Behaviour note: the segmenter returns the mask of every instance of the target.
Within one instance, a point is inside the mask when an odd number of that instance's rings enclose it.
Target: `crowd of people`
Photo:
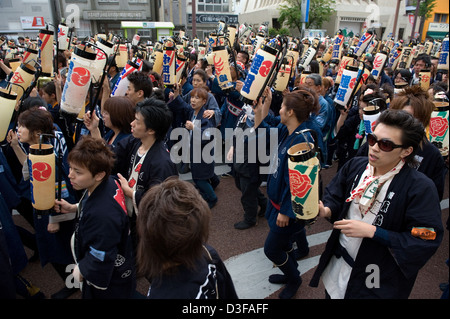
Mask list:
[[[302,81],[301,70],[295,67],[288,85],[282,93],[265,86],[260,98],[250,105],[241,98],[241,91],[252,66],[253,51],[237,42],[229,51],[232,90],[221,90],[215,68],[199,57],[194,47],[189,47],[184,75],[174,86],[165,87],[161,74],[153,70],[152,60],[143,59],[141,69],[126,76],[129,83],[125,96],[111,96],[122,71],[110,56],[107,72],[96,105],[91,105],[93,90],[86,96],[84,113],[76,119],[69,119],[60,111],[61,97],[70,61],[70,52],[58,52],[58,68],[49,83],[35,88],[19,103],[1,147],[0,197],[1,217],[0,247],[8,256],[0,261],[1,297],[45,298],[44,294],[20,274],[29,261],[39,260],[42,266],[50,263],[61,278],[62,289],[51,298],[67,298],[78,291],[78,287],[66,287],[67,266],[74,265],[72,276],[81,284],[82,298],[145,298],[136,291],[136,279],[143,275],[149,282],[148,298],[238,298],[232,279],[216,250],[207,244],[211,211],[220,200],[215,191],[222,178],[234,178],[236,189],[240,192],[243,216],[233,227],[243,231],[256,225],[259,216],[266,217],[270,229],[264,245],[264,253],[282,273],[269,276],[269,282],[286,284],[278,297],[292,299],[303,284],[297,261],[309,253],[304,220],[298,219],[292,207],[287,150],[293,145],[307,141],[318,144],[321,170],[337,165],[337,174],[328,185],[320,185],[319,217],[328,219],[334,228],[310,285],[317,287],[320,279],[325,284],[325,298],[408,298],[418,272],[440,246],[444,232],[440,207],[449,160],[430,139],[430,122],[436,99],[449,102],[448,73],[437,69],[438,56],[419,54],[408,68],[384,68],[377,80],[370,75],[353,97],[350,108],[338,108],[333,101],[338,87],[335,82],[339,65],[320,62],[327,47],[321,45],[306,70],[310,72]],[[34,174],[28,158],[30,144],[49,143],[62,158],[59,166],[61,195],[49,211],[35,209],[30,177]],[[259,170],[267,163],[249,160],[248,148],[244,147],[244,154],[237,154],[237,141],[248,145],[252,136],[240,136],[238,130],[230,138],[225,130],[255,128],[258,136],[278,132],[275,167],[266,175]],[[221,129],[223,140],[214,145],[222,148],[230,170],[221,176],[215,174],[214,149],[209,142],[210,128]],[[0,62],[0,88],[7,88],[14,71],[3,50]],[[363,109],[370,105],[378,107],[381,114],[370,133],[363,124]],[[366,267],[369,263],[380,266],[380,290],[366,286]],[[431,86],[425,91],[419,84],[419,72],[424,69],[431,69]],[[169,136],[177,128],[184,128],[187,135],[188,149]],[[13,209],[24,217],[34,233],[15,225],[12,216]],[[370,69],[375,57],[367,52],[360,58]],[[177,178],[185,172],[192,172],[192,183]],[[183,160],[176,164],[170,154],[178,154]],[[136,47],[131,50],[130,60],[139,53]],[[200,159],[193,146],[200,143]],[[316,134],[298,134],[304,130],[313,130]],[[24,247],[33,251],[29,260]],[[343,54],[351,53],[351,46],[346,46]],[[208,139],[195,140],[206,135]]]

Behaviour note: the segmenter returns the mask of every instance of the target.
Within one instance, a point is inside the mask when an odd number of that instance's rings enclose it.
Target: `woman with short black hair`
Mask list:
[[[414,157],[425,136],[423,124],[404,110],[385,110],[379,117],[373,133],[368,135],[369,152],[368,157],[355,157],[346,163],[326,188],[322,201],[319,205],[319,215],[328,219],[333,223],[333,229],[310,285],[316,288],[321,277],[326,290],[326,296],[334,299],[377,298],[408,298],[410,294],[419,271],[437,250],[443,238],[443,229],[440,204],[436,188],[431,180],[407,164],[414,161]],[[376,277],[371,277],[376,267]]]

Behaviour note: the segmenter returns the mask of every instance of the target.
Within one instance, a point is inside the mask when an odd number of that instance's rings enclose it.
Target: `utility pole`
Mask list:
[[[196,1],[194,0],[192,0],[192,38],[195,38],[196,36]]]
[[[419,11],[420,3],[421,0],[415,0],[417,1],[415,13],[413,25],[410,37],[410,41],[411,40],[415,38],[415,32],[416,24],[418,16]]]
[[[394,18],[394,24],[393,29],[392,36],[395,40],[396,34],[397,25],[399,10],[401,0],[397,0],[397,4]]]

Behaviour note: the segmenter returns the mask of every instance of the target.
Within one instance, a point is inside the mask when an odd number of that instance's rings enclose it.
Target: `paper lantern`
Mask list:
[[[22,59],[20,58],[14,58],[9,60],[10,67],[13,72],[17,70],[17,69],[22,63]]]
[[[288,86],[289,81],[291,77],[292,69],[292,59],[286,56],[283,60],[277,73],[275,81],[273,85],[274,90],[279,92],[283,92]]]
[[[17,100],[21,100],[20,99],[31,84],[34,78],[36,71],[35,67],[30,64],[24,64],[22,63],[19,68],[17,68],[10,80],[10,83],[16,84],[12,86],[12,90],[17,93]]]
[[[64,24],[59,24],[58,29],[58,50],[64,51],[68,49],[69,41],[68,32],[69,34],[69,27]]]
[[[359,41],[353,53],[354,54],[358,57],[360,57],[366,50],[371,41],[373,36],[373,32],[371,31],[366,31]]]
[[[355,86],[357,86],[357,81],[359,68],[350,65],[346,65],[345,69],[342,75],[338,90],[335,97],[334,102],[340,109],[347,109],[349,102],[351,102],[354,91]]]
[[[220,34],[225,34],[226,26],[226,22],[222,20],[219,20],[218,24],[217,33],[217,34],[222,35]]]
[[[118,68],[123,68],[126,66],[128,59],[128,49],[126,44],[119,44],[119,50],[117,55],[116,56],[116,63]]]
[[[251,56],[253,56],[259,49],[263,43],[265,39],[265,37],[264,33],[259,33],[256,35],[256,39],[254,43],[252,52]]]
[[[364,108],[363,109],[363,120],[366,134],[373,133],[373,129],[376,123],[376,122],[380,115],[380,110],[379,106],[375,105],[370,105]]]
[[[430,86],[431,74],[431,70],[428,70],[424,69],[419,72],[419,83],[421,88],[425,91],[427,91],[428,90]]]
[[[299,83],[300,85],[305,84],[306,79],[308,75],[312,74],[312,72],[310,71],[303,71],[300,76],[300,80]]]
[[[448,35],[447,37],[443,39],[441,49],[441,53],[440,51],[437,69],[439,71],[448,71],[449,69],[449,40]]]
[[[371,73],[376,81],[383,71],[383,69],[386,63],[387,58],[387,54],[385,51],[381,51],[376,54],[373,63],[373,68],[371,72]]]
[[[254,58],[245,81],[241,90],[241,98],[245,103],[250,104],[259,97],[259,95],[263,90],[269,75],[275,65],[275,62],[278,51],[268,45],[263,45]]]
[[[380,41],[376,40],[374,35],[372,38],[372,42],[367,49],[367,53],[372,54],[372,55],[377,53]]]
[[[449,103],[441,101],[435,101],[435,110],[432,112],[429,126],[430,142],[434,144],[440,151],[442,156],[449,156]]]
[[[329,45],[327,49],[323,55],[322,58],[322,62],[325,63],[331,60],[333,51],[333,45]]]
[[[408,69],[411,62],[412,47],[403,47],[402,50],[401,54],[399,58],[398,67],[396,68],[401,69]]]
[[[434,43],[431,51],[430,54],[432,57],[436,57],[439,58],[439,52],[442,45],[442,43],[438,41],[435,41]]]
[[[289,59],[290,58],[292,58],[292,67],[295,68],[296,68],[297,64],[299,60],[299,53],[298,48],[291,48],[293,49],[288,49],[286,53],[286,57]]]
[[[137,46],[139,44],[140,38],[141,38],[139,34],[135,34],[133,37],[132,41],[132,45],[135,46]]]
[[[287,152],[288,156],[289,182],[292,208],[294,213],[298,219],[304,220],[309,224],[314,222],[319,212],[319,179],[320,163],[317,154],[317,149],[314,144],[306,141],[295,145],[289,148]],[[303,134],[310,129],[298,132]]]
[[[227,90],[233,87],[230,69],[228,52],[225,46],[218,46],[213,48],[214,57],[213,58],[216,75],[219,85],[222,90]]]
[[[52,145],[46,144],[34,144],[29,147],[28,165],[29,165],[31,188],[31,199],[33,207],[38,210],[48,210],[54,207],[55,203],[55,186],[56,182],[55,177],[55,156]]]
[[[100,37],[99,36],[95,46],[99,47],[95,49],[97,53],[95,61],[93,65],[94,67],[92,74],[92,82],[97,83],[100,81],[109,56],[111,56],[114,52],[114,44]]]
[[[347,65],[353,66],[355,59],[356,61],[356,56],[352,55],[353,54],[348,54],[341,59],[335,81],[335,85],[338,86],[340,83],[342,75]]]
[[[53,72],[53,67],[54,57],[53,53],[54,31],[43,29],[39,31],[38,45],[39,47],[39,55],[40,63],[42,70],[42,76],[52,76]]]
[[[91,81],[91,75],[94,68],[93,64],[97,56],[96,52],[92,49],[82,45],[78,45],[72,54],[65,84],[63,90],[61,100],[61,110],[69,114],[78,115],[84,105],[87,96]]]
[[[405,91],[403,90],[409,86],[409,83],[405,82],[399,82],[394,84],[394,95],[395,95],[403,91]]]
[[[393,54],[392,53],[389,57],[387,66],[395,70],[399,61],[399,58],[401,54],[402,50],[400,49],[396,49]]]
[[[176,62],[176,79],[178,79],[178,81],[181,81],[182,77],[182,75],[186,67],[187,59],[186,57],[177,55]]]
[[[6,137],[12,117],[16,103],[17,97],[17,93],[11,90],[7,90],[0,88],[0,140],[3,141]]]
[[[317,51],[320,41],[317,37],[313,41],[312,45],[311,45],[303,56],[299,63],[299,65],[298,67],[300,72],[302,71],[308,66],[315,55]]]
[[[229,42],[229,44],[231,47],[232,48],[236,38],[236,33],[237,29],[235,25],[229,25],[227,28],[227,35]]]
[[[166,41],[163,50],[163,57],[162,76],[164,85],[168,87],[173,87],[176,83],[176,49],[172,41]]]
[[[39,51],[29,47],[27,48],[26,48],[24,53],[23,56],[22,63],[27,64],[31,62],[37,63],[36,62],[38,61],[38,57]]]
[[[153,71],[159,74],[163,73],[162,72],[163,58],[164,55],[161,49],[155,49],[153,53],[154,59],[153,67]]]
[[[424,51],[424,53],[427,53],[425,54],[430,55],[433,45],[433,42],[431,41],[427,41],[426,43],[425,41],[424,48],[425,46]]]
[[[139,70],[140,65],[134,62],[130,61],[129,61],[123,69],[112,91],[111,96],[125,96],[128,87],[129,81],[127,78],[130,74]]]

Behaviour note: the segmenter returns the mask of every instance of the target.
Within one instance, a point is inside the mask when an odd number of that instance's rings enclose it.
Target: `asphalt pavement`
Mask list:
[[[268,232],[267,221],[260,217],[256,226],[246,230],[237,230],[232,226],[243,218],[243,212],[240,200],[240,193],[234,184],[233,178],[221,178],[221,182],[217,188],[218,203],[212,210],[211,230],[208,243],[216,249],[224,261],[234,281],[239,297],[243,299],[277,299],[282,286],[269,283],[267,279],[270,274],[279,272],[264,255],[262,248]],[[302,274],[303,283],[294,299],[324,299],[324,288],[321,283],[318,288],[309,287],[308,284],[317,265],[320,255],[323,251],[331,229],[331,224],[323,219],[319,219],[316,223],[307,228],[307,236],[310,247],[310,254],[299,261],[299,268]],[[449,257],[449,230],[445,230],[444,239],[439,249],[419,273],[415,285],[409,299],[439,299],[442,294],[439,285],[449,280],[449,269],[445,262]],[[28,279],[44,293],[47,298],[65,286],[50,264],[42,268],[39,261],[29,263],[21,275]],[[445,226],[449,213],[449,178],[447,173],[444,199],[441,203],[442,213],[442,220]],[[326,186],[336,172],[336,164],[330,168],[322,171],[323,182]],[[138,281],[138,291],[145,295],[148,289],[148,281],[141,277]],[[16,224],[32,230],[24,219],[19,215],[13,215]],[[215,170],[219,175],[229,170],[226,165],[217,165]],[[69,297],[73,299],[80,299],[80,292]],[[183,175],[182,179],[189,179],[189,175]],[[31,251],[26,249],[27,254],[31,256]],[[260,187],[264,192],[266,187]]]

